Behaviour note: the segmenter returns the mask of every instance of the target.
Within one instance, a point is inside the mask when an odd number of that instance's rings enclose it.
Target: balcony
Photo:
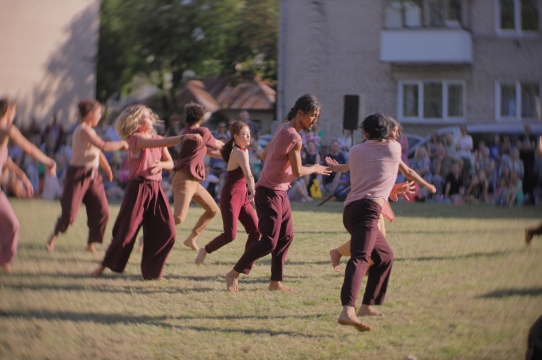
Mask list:
[[[407,64],[419,64],[423,63],[436,64],[468,64],[472,63],[472,38],[470,32],[460,28],[448,29],[450,28],[410,29],[403,29],[393,30],[381,30],[381,43],[380,60],[384,62]]]

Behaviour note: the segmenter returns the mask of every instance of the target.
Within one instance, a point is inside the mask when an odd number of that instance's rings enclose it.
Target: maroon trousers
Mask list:
[[[144,279],[161,278],[163,268],[176,239],[175,222],[170,207],[158,181],[140,180],[130,180],[128,184],[123,202],[113,228],[113,239],[106,252],[102,265],[116,272],[123,272],[133,248],[139,229],[143,226],[143,234],[144,244],[141,265],[141,271]]]
[[[248,274],[254,261],[270,253],[272,254],[271,265],[271,281],[282,281],[284,264],[288,251],[294,237],[290,204],[286,191],[276,191],[259,185],[256,192],[255,199],[256,209],[259,221],[258,225],[258,229],[261,234],[261,239],[252,244],[245,252],[234,267],[234,270],[240,273]]]
[[[231,196],[231,192],[223,191],[220,201],[220,206],[223,223],[223,233],[218,236],[205,246],[206,253],[211,253],[231,242],[236,238],[238,220],[240,221],[248,235],[248,238],[245,247],[245,251],[256,241],[259,239],[260,235],[258,228],[258,219],[253,209],[248,200],[245,186],[243,194],[238,194],[241,196]]]
[[[542,223],[540,223],[540,225],[538,227],[530,229],[528,230],[534,235],[542,235]]]
[[[378,228],[381,206],[374,201],[367,199],[362,199],[349,204],[344,208],[343,219],[343,224],[351,236],[351,256],[347,264],[343,286],[341,292],[342,305],[355,307],[357,296],[360,289],[362,280],[369,265],[369,258],[375,262],[369,269],[368,278],[362,305],[381,305],[384,301],[393,261],[393,253],[385,238]]]
[[[56,223],[54,231],[55,236],[59,233],[63,233],[67,230],[68,226],[74,222],[82,202],[85,204],[87,212],[87,223],[89,230],[88,244],[96,242],[102,244],[105,233],[106,227],[109,217],[109,210],[106,195],[104,190],[102,178],[97,169],[86,169],[82,167],[69,166],[67,170],[65,184],[60,202],[61,204],[62,212]]]

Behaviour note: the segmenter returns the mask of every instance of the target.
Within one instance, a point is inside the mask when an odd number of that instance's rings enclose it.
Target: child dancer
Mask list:
[[[236,121],[230,127],[231,138],[225,144],[221,150],[221,154],[224,160],[227,164],[227,173],[224,187],[223,187],[220,199],[220,206],[223,222],[224,232],[209,243],[205,247],[200,249],[195,261],[198,265],[202,263],[207,255],[217,250],[235,239],[237,231],[237,222],[240,221],[248,235],[245,250],[249,248],[260,236],[258,229],[258,220],[250,202],[254,202],[255,190],[254,179],[250,169],[249,160],[249,156],[246,146],[250,144],[251,138],[250,129],[248,125],[240,121]]]
[[[56,172],[55,161],[48,157],[22,135],[18,128],[13,123],[16,112],[16,104],[7,99],[0,99],[0,173],[2,173],[4,167],[14,170],[22,178],[29,196],[33,193],[32,186],[26,175],[20,173],[18,168],[8,157],[8,141],[10,140],[21,148],[26,153],[38,161],[46,164],[48,173],[52,175]],[[11,262],[15,255],[17,250],[18,243],[19,223],[9,203],[5,194],[0,189],[0,268],[9,273],[12,269]]]
[[[101,175],[98,171],[98,167],[102,168],[111,182],[112,172],[103,152],[109,152],[117,150],[127,150],[128,144],[122,140],[113,142],[103,141],[96,133],[95,129],[102,116],[102,106],[97,100],[83,100],[78,104],[81,122],[74,130],[72,140],[72,156],[69,167],[66,173],[65,184],[60,202],[62,210],[61,214],[56,223],[55,227],[46,244],[47,251],[53,252],[58,233],[66,232],[69,225],[75,221],[81,203],[85,204],[87,212],[89,232],[86,251],[95,252],[95,243],[102,243],[109,216],[109,209]]]
[[[186,139],[201,143],[201,137],[196,134],[181,135],[163,138],[155,133],[153,126],[158,122],[156,115],[148,108],[142,105],[132,105],[123,110],[116,121],[115,127],[120,136],[129,142],[128,150],[130,177],[122,204],[113,229],[113,239],[107,250],[103,262],[89,275],[93,277],[99,277],[106,267],[116,272],[123,272],[133,248],[139,228],[143,227],[143,239],[144,244],[141,265],[142,274],[144,279],[162,280],[162,270],[168,255],[174,244],[176,236],[174,220],[168,201],[161,188],[162,170],[168,170],[173,168],[173,161],[167,149]]]

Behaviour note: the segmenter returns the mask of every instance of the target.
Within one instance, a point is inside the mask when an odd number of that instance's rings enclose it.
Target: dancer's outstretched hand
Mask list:
[[[404,182],[397,184],[394,185],[391,192],[389,197],[392,201],[396,201],[398,200],[398,196],[402,196],[408,199],[408,195],[410,194],[414,194],[415,192],[415,187],[414,182],[410,181],[408,182]]]
[[[184,140],[191,140],[195,141],[199,144],[202,143],[203,140],[200,134],[187,134],[185,135],[184,136]]]
[[[328,176],[331,174],[332,170],[328,167],[322,166],[324,165],[315,164],[314,167],[314,173],[323,175]]]

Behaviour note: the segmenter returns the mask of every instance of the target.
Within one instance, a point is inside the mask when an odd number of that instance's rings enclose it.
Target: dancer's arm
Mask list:
[[[414,194],[415,193],[415,189],[414,182],[410,181],[408,182],[404,182],[397,184],[394,185],[391,192],[389,196],[392,201],[398,201],[398,196],[402,196],[408,199],[408,195],[410,194]]]
[[[151,173],[151,174],[155,174],[162,171],[163,170],[170,170],[174,167],[174,163],[172,158],[166,146],[162,150],[161,160],[156,160],[155,164],[154,164],[150,167]]]
[[[220,149],[224,146],[224,142],[221,141],[213,138],[215,143],[215,146],[207,146],[207,155],[214,158],[222,159],[222,154],[221,156]]]
[[[113,175],[112,170],[103,152],[100,151],[99,160],[99,164],[100,168],[104,171],[106,175],[108,180],[111,181],[113,180]]]
[[[98,148],[103,152],[110,152],[118,150],[128,150],[128,144],[125,140],[113,141],[105,141],[98,136],[95,132],[91,131],[89,126],[81,126],[81,132],[82,136],[90,143],[94,146]]]
[[[140,136],[137,137],[136,142],[132,151],[133,153],[137,153],[139,151],[144,148],[160,148],[174,146],[183,141],[187,140],[191,140],[195,141],[199,144],[203,141],[201,135],[197,134],[186,134],[184,135],[175,136],[169,137],[159,138],[155,138]]]
[[[399,170],[404,174],[406,178],[422,186],[427,189],[432,193],[436,193],[436,187],[432,184],[429,183],[425,180],[415,171],[408,166],[401,160],[399,167]]]
[[[29,141],[24,137],[16,126],[11,125],[8,131],[9,137],[12,142],[20,147],[24,152],[32,157],[38,161],[46,165],[48,173],[56,177],[56,165],[55,161],[51,158],[47,156],[36,146]]]
[[[270,146],[266,146],[262,154],[261,153],[260,159],[264,162],[265,162],[265,158],[266,159],[269,147]]]
[[[244,151],[234,148],[232,155],[234,158],[233,160],[238,162],[245,176],[246,181],[248,189],[248,197],[249,201],[253,201],[255,193],[255,189],[254,178],[250,169],[249,158],[248,151]]]
[[[295,177],[300,177],[314,173],[324,175],[331,175],[331,170],[327,167],[323,166],[319,164],[315,164],[310,166],[302,166],[301,153],[302,146],[302,142],[298,141],[293,148],[288,154],[293,173]]]
[[[348,164],[340,164],[335,160],[329,157],[326,157],[325,160],[326,164],[331,171],[336,172],[349,171],[350,169],[350,165]]]
[[[8,157],[7,162],[6,160],[5,166],[6,168],[11,170],[14,174],[17,177],[22,181],[26,190],[26,192],[29,197],[33,196],[34,191],[33,188],[32,184],[27,176],[21,168],[20,168]]]

